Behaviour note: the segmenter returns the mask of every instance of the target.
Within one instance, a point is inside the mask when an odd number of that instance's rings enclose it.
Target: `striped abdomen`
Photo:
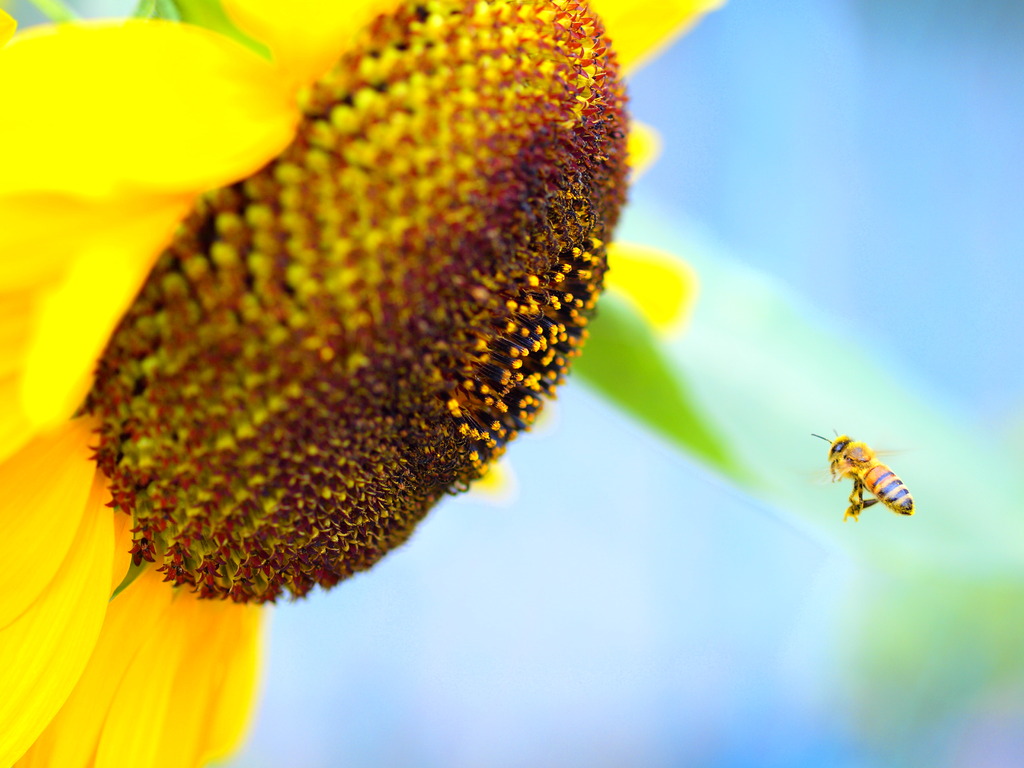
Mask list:
[[[863,480],[865,487],[883,503],[893,511],[900,514],[909,515],[913,514],[913,497],[901,479],[884,464],[879,463],[864,473]]]

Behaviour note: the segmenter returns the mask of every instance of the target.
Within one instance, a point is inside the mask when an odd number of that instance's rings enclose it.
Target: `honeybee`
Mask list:
[[[850,505],[844,515],[844,522],[851,517],[857,521],[862,510],[880,502],[897,514],[914,515],[914,503],[910,491],[896,474],[877,458],[874,451],[864,443],[856,441],[846,435],[838,436],[833,440],[811,433],[816,437],[830,442],[829,456],[831,473],[833,482],[844,477],[852,478],[854,485],[849,499]],[[863,493],[865,488],[877,498],[864,500]]]

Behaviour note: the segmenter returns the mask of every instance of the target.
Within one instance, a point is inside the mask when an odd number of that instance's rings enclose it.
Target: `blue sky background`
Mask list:
[[[809,301],[830,312],[852,338],[879,337],[879,353],[925,379],[954,406],[999,428],[1008,413],[1019,413],[1024,369],[1014,358],[1024,314],[1019,288],[1022,283],[1024,168],[1024,77],[1024,7],[1011,0],[972,3],[935,0],[828,2],[794,0],[780,13],[778,4],[738,0],[712,16],[635,80],[632,91],[635,115],[658,126],[667,134],[664,158],[642,182],[635,200],[646,204],[653,199],[702,226],[744,260],[784,279]]]

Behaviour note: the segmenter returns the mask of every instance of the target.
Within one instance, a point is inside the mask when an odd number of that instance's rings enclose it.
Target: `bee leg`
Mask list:
[[[848,519],[852,517],[856,523],[858,521],[860,512],[866,507],[876,502],[872,499],[866,505],[863,499],[863,482],[859,479],[855,477],[853,481],[854,485],[849,498],[850,505],[844,515],[844,522]]]

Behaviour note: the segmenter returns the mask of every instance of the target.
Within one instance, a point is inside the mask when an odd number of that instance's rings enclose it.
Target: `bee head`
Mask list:
[[[835,457],[842,453],[852,440],[848,435],[837,436],[833,441],[820,435],[812,433],[812,436],[822,439],[831,444],[830,451],[830,456]]]
[[[838,436],[832,443],[830,451],[830,455],[834,457],[840,455],[853,440],[848,436],[844,435],[842,436]]]

